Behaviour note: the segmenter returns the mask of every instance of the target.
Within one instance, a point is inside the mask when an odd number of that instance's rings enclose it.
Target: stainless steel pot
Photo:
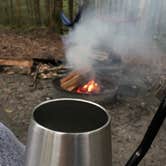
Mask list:
[[[111,121],[110,115],[108,114],[104,108],[99,105],[92,102],[80,99],[66,99],[64,98],[45,102],[36,107],[33,114],[29,130],[28,145],[27,143],[25,166],[112,166],[111,147],[111,129],[110,125]],[[124,166],[137,166],[146,154],[150,148],[158,132],[166,117],[166,95],[162,101],[147,130],[141,143],[127,162]]]
[[[28,143],[27,148],[25,166],[112,166],[111,151],[111,129],[110,124],[111,120],[110,116],[103,107],[92,102],[79,99],[67,99],[58,99],[45,102],[36,107],[34,110],[29,131]]]

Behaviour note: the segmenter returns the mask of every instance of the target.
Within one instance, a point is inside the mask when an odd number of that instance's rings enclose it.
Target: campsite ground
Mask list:
[[[1,77],[0,82],[0,114],[2,114],[0,120],[10,127],[20,140],[24,143],[26,143],[28,124],[29,126],[30,118],[31,114],[34,107],[41,102],[51,98],[56,98],[56,90],[55,90],[51,80],[39,80],[36,90],[32,86],[32,79],[30,76],[17,74],[9,75],[1,72],[0,77]],[[124,164],[140,142],[157,108],[159,101],[155,97],[146,95],[133,98],[129,98],[122,101],[119,101],[113,105],[106,106],[112,117],[112,130],[113,160],[114,166],[123,166]],[[166,158],[165,154],[166,150],[166,140],[165,142],[166,127],[164,123],[151,149],[143,161],[141,165],[144,166],[162,166],[166,165]]]
[[[47,79],[45,80],[39,79],[36,88],[32,87],[33,80],[32,76],[27,74],[11,72],[5,72],[0,67],[0,121],[7,125],[25,145],[26,144],[28,127],[33,108],[38,104],[43,101],[54,98],[57,98],[57,92],[52,83],[52,79]],[[105,105],[112,117],[112,143],[113,149],[112,153],[114,166],[123,166],[139,144],[159,104],[159,100],[154,95],[154,93],[150,92],[133,97],[124,97],[118,100],[113,104],[109,105]],[[57,54],[57,56],[63,57],[63,49],[59,38],[54,38],[51,34],[45,33],[35,33],[34,35],[16,34],[8,31],[6,32],[0,32],[1,39],[0,44],[0,58],[27,58],[25,59],[34,58],[47,58],[51,56],[55,59]],[[166,166],[166,141],[165,137],[166,133],[166,123],[164,123],[149,152],[140,165],[143,166]]]

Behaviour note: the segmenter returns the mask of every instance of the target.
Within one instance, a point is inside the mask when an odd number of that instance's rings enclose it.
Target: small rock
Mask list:
[[[51,97],[47,97],[45,98],[47,101],[53,99]]]
[[[140,105],[143,109],[146,105],[143,101]]]
[[[7,108],[6,110],[5,108],[5,112],[10,113],[14,112],[13,111],[13,110]]]

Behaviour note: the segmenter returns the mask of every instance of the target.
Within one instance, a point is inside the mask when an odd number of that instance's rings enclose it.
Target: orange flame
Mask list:
[[[77,93],[84,94],[86,94],[99,93],[101,89],[98,83],[97,84],[94,80],[90,80],[89,82],[81,87],[80,86],[77,90]]]

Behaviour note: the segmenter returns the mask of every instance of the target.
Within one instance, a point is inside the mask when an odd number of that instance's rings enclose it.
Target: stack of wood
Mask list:
[[[88,77],[89,73],[88,75],[88,71],[81,72],[79,71],[74,71],[70,73],[65,77],[60,80],[60,84],[61,88],[66,89],[64,90],[70,91],[70,92],[75,90],[76,89],[85,82],[85,81]]]

